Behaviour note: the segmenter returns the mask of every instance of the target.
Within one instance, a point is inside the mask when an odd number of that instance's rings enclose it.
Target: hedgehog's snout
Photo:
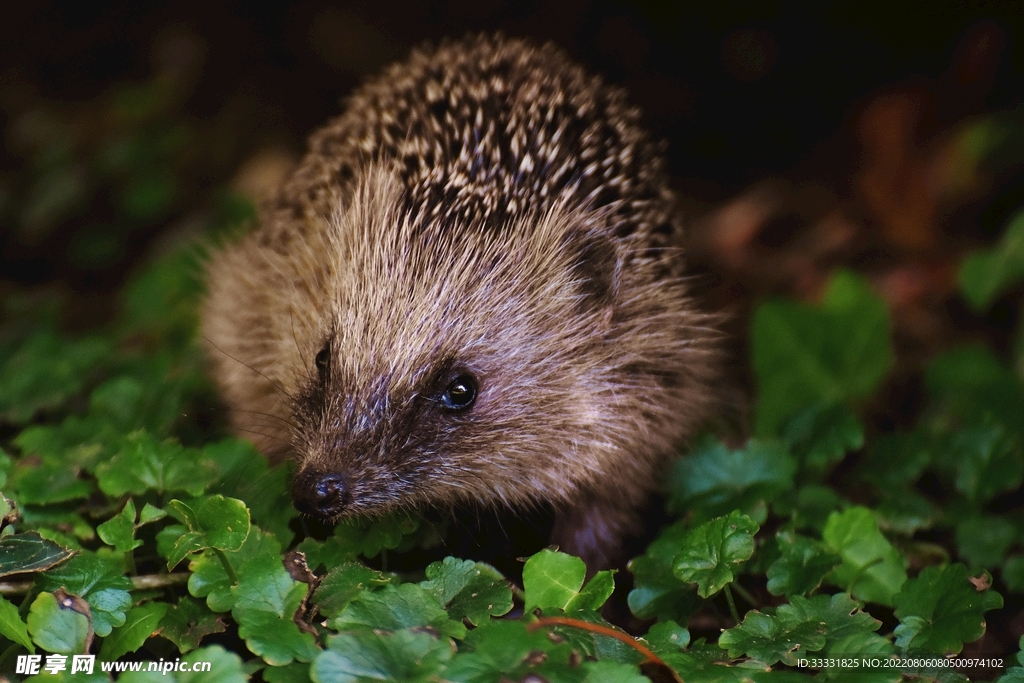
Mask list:
[[[351,501],[351,491],[344,475],[336,472],[323,472],[312,469],[308,469],[295,476],[292,485],[292,495],[295,506],[300,512],[324,519],[333,519],[345,512]]]

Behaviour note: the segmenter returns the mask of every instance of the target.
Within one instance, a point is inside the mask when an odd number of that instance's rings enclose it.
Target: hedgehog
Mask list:
[[[651,139],[622,91],[585,72],[555,46],[482,34],[417,50],[353,92],[342,114],[311,135],[308,151],[282,186],[260,208],[256,230],[210,257],[202,326],[215,379],[238,434],[249,438],[272,460],[295,459],[292,497],[298,511],[329,522],[404,510],[481,508],[523,511],[545,505],[554,514],[551,542],[600,569],[620,561],[621,541],[643,528],[638,510],[657,488],[662,469],[713,411],[718,358],[714,318],[693,302],[680,248],[681,227],[667,181],[662,144]]]

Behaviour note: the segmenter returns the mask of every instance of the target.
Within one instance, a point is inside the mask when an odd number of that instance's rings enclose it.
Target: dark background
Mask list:
[[[184,110],[200,119],[216,116],[227,107],[250,107],[239,122],[255,138],[281,135],[298,145],[311,129],[339,110],[339,100],[362,78],[403,57],[417,43],[484,30],[554,41],[592,70],[627,88],[655,134],[670,141],[671,170],[678,176],[727,192],[765,175],[789,168],[836,130],[857,101],[881,86],[922,77],[939,78],[948,68],[957,45],[970,28],[991,19],[1002,29],[1006,44],[994,85],[976,109],[1016,104],[1022,95],[1024,57],[1016,44],[1024,13],[1016,2],[736,2],[678,2],[575,0],[568,2],[516,2],[497,0],[326,3],[174,2],[51,3],[28,0],[7,6],[0,49],[6,109],[18,106],[13,80],[44,98],[59,101],[89,100],[118,82],[145,79],[165,61],[197,59],[201,64]],[[165,54],[194,48],[200,55]]]

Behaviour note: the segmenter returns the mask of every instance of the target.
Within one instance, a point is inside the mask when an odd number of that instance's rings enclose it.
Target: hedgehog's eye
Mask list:
[[[473,403],[477,394],[477,386],[476,379],[470,374],[464,373],[452,380],[443,393],[441,399],[445,407],[452,410],[463,410],[469,408]]]
[[[321,381],[325,378],[327,373],[330,356],[330,345],[328,341],[324,346],[315,356],[315,364],[320,376]]]

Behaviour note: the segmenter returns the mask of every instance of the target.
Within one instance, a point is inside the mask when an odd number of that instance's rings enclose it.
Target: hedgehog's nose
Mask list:
[[[292,494],[295,507],[301,512],[326,519],[334,518],[344,512],[350,501],[350,492],[343,474],[335,473],[326,473],[308,470],[296,476],[292,484]]]

